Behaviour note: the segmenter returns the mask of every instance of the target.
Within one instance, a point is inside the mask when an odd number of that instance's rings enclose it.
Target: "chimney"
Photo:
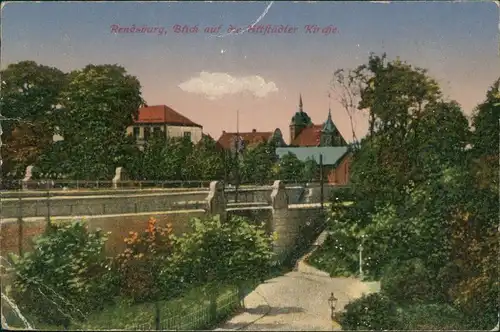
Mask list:
[[[252,133],[256,133],[256,129],[252,129]]]
[[[224,130],[223,129],[222,134],[226,134],[226,131]]]

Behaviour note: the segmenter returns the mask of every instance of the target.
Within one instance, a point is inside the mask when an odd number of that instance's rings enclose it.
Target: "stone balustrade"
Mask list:
[[[239,197],[246,197],[242,203],[238,198],[238,204],[230,203],[231,189],[227,192],[220,181],[212,181],[209,190],[195,190],[187,192],[170,191],[131,193],[117,191],[113,194],[80,196],[65,195],[42,197],[3,198],[1,216],[1,246],[4,251],[16,252],[30,250],[32,237],[42,233],[47,223],[47,217],[52,220],[85,219],[91,229],[100,228],[106,232],[112,232],[107,244],[107,251],[115,253],[123,248],[123,239],[131,231],[141,231],[145,229],[149,218],[154,216],[160,223],[170,222],[178,235],[189,231],[189,218],[213,215],[220,215],[222,220],[230,222],[230,216],[245,216],[255,223],[264,224],[267,231],[277,235],[274,246],[278,261],[282,262],[292,255],[296,248],[313,239],[324,224],[323,210],[319,203],[307,203],[316,188],[292,187],[288,188],[278,179],[271,187],[247,188],[240,190]],[[262,206],[244,206],[253,200]]]

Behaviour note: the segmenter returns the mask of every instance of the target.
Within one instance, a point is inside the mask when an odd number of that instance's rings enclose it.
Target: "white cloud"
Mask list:
[[[265,79],[258,75],[239,77],[235,77],[225,73],[212,73],[203,71],[199,75],[179,84],[179,88],[188,93],[203,94],[209,99],[213,100],[221,98],[226,95],[232,95],[247,92],[251,93],[257,97],[262,98],[273,92],[277,92],[278,89],[275,83],[270,81],[266,82]]]

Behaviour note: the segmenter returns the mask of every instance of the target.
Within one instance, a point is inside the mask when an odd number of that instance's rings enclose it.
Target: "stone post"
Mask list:
[[[315,184],[311,184],[306,190],[306,193],[304,199],[304,203],[308,204],[321,202],[320,201],[320,186],[319,186]]]
[[[29,189],[29,185],[32,180],[33,172],[33,166],[31,165],[26,167],[25,176],[22,181],[22,190],[27,190]]]
[[[115,171],[115,175],[113,179],[112,180],[113,189],[117,189],[122,185],[124,185],[121,183],[128,180],[128,177],[124,168],[122,167],[117,167]]]
[[[282,263],[286,258],[292,249],[295,241],[295,239],[290,236],[294,233],[293,226],[290,230],[289,220],[290,214],[288,203],[289,203],[289,198],[284,184],[281,180],[276,180],[273,185],[272,189],[271,198],[272,213],[271,230],[272,232],[276,233],[277,237],[274,244],[274,251],[277,256],[278,263]]]
[[[210,186],[209,193],[206,199],[207,203],[207,213],[211,216],[220,215],[221,221],[226,221],[227,217],[226,206],[226,200],[224,190],[224,186],[222,182],[218,181],[211,181]]]

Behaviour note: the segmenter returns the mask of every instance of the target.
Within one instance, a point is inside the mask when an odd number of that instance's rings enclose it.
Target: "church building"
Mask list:
[[[328,115],[326,121],[322,124],[317,125],[312,123],[311,119],[307,113],[303,109],[302,97],[300,95],[299,104],[299,109],[291,119],[290,130],[290,147],[306,147],[329,146],[331,147],[336,146],[347,146],[346,142],[333,122],[331,115],[331,109],[328,110]]]
[[[326,120],[321,124],[314,124],[308,114],[304,111],[302,97],[300,96],[298,110],[291,119],[290,130],[290,143],[288,147],[281,147],[276,149],[276,153],[280,158],[289,153],[296,155],[299,160],[304,161],[312,159],[319,163],[321,154],[323,161],[324,173],[329,183],[333,184],[346,185],[349,181],[349,167],[351,160],[350,150],[346,141],[332,120],[331,109],[329,108]]]

